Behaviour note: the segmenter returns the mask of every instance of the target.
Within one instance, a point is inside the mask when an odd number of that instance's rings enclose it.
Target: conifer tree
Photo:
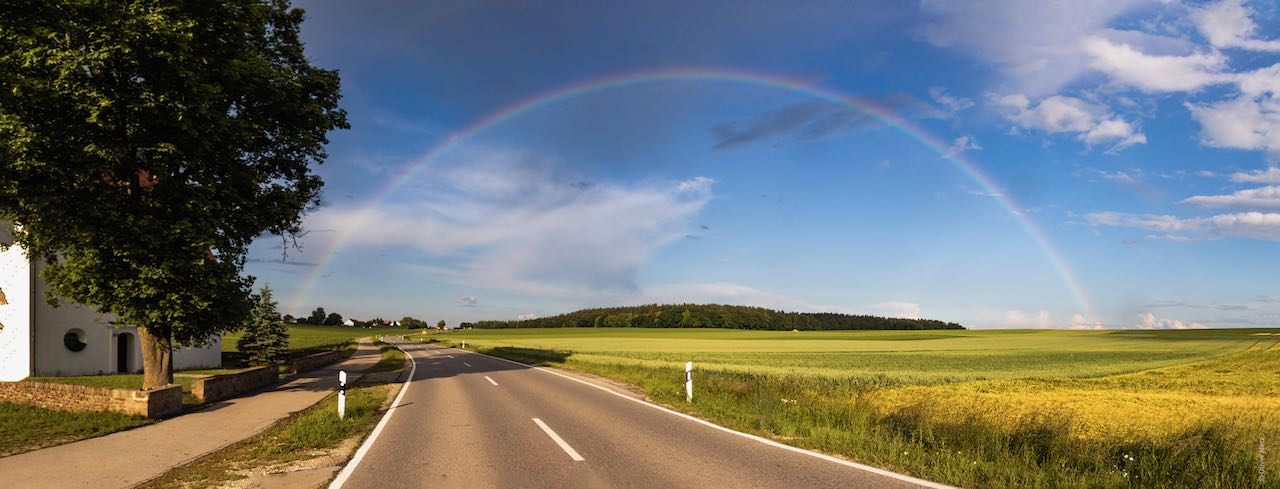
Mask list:
[[[237,342],[237,348],[246,355],[247,364],[258,366],[280,363],[287,359],[288,347],[288,330],[276,308],[277,304],[273,299],[272,292],[268,285],[264,285],[258,294],[254,296],[254,305],[243,335]]]

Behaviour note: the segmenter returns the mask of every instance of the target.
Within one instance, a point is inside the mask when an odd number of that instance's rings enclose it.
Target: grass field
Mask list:
[[[406,330],[370,329],[340,326],[295,325],[289,325],[289,348],[291,352],[300,353],[333,349],[348,344],[361,337],[372,336],[379,334],[384,334],[388,331],[401,332]],[[238,352],[236,344],[243,332],[233,332],[222,335],[222,349],[223,353]]]
[[[440,336],[454,343],[466,339],[468,348],[524,361],[568,367],[612,377],[641,386],[655,401],[747,431],[952,484],[976,487],[1280,487],[1280,350],[1280,334],[1273,330],[1123,331],[911,331],[778,332],[729,330],[603,329],[469,330]],[[685,404],[678,378],[685,361],[695,361],[697,393],[694,404]]]
[[[24,404],[0,403],[0,457],[71,442],[145,425],[153,422],[145,417],[106,412],[69,412],[45,409]]]

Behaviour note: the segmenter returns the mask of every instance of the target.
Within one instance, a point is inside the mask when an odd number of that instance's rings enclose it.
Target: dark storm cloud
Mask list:
[[[714,140],[712,150],[721,150],[743,145],[776,135],[792,132],[812,123],[824,113],[832,110],[828,105],[812,102],[801,102],[770,111],[745,121],[736,121],[718,124],[709,129]]]
[[[792,141],[814,141],[842,135],[878,122],[873,115],[836,104],[824,102],[804,101],[781,107],[747,119],[716,124],[708,129],[713,141],[711,149],[715,151],[735,148],[773,137],[790,136]],[[914,118],[925,118],[938,117],[942,112],[925,102],[906,93],[895,93],[884,97],[857,99],[857,104],[869,104],[903,117]]]

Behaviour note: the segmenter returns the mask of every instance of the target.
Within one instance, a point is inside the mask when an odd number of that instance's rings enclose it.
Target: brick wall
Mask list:
[[[0,382],[0,401],[27,404],[49,409],[68,411],[111,411],[156,418],[168,417],[180,412],[182,408],[182,386],[174,385],[149,391],[109,388],[31,381],[16,382]]]
[[[205,402],[212,402],[229,398],[273,384],[278,381],[278,368],[274,365],[250,368],[236,373],[219,375],[195,379],[192,384],[192,395]]]
[[[311,355],[296,359],[291,364],[293,372],[298,373],[315,369],[339,361],[346,357],[347,352],[339,350],[324,352]]]

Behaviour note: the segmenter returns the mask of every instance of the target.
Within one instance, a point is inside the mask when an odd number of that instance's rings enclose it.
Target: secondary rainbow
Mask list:
[[[1017,203],[997,186],[979,167],[960,154],[947,150],[949,144],[916,127],[908,121],[878,106],[830,89],[817,86],[807,81],[757,73],[718,69],[693,68],[656,70],[624,73],[581,81],[534,96],[482,117],[463,129],[455,132],[408,165],[384,187],[362,204],[357,212],[358,222],[365,220],[376,207],[434,160],[489,129],[535,110],[573,98],[603,91],[645,84],[688,82],[719,83],[754,86],[785,91],[839,105],[870,116],[928,148],[950,163],[989,195],[1016,220],[1045,255],[1090,323],[1098,321],[1094,309],[1064,258],[1035,223],[1028,218]],[[294,298],[293,310],[301,311],[315,286],[336,255],[350,240],[358,230],[358,225],[339,230]]]

